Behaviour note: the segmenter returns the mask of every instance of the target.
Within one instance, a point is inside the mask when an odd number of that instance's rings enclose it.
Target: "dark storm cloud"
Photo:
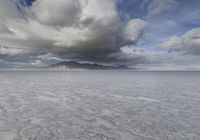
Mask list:
[[[120,48],[132,44],[136,44],[142,35],[147,23],[140,19],[130,19],[125,22],[121,21],[116,7],[118,0],[72,0],[60,0],[54,1],[44,0],[40,0],[33,2],[31,7],[27,7],[19,6],[16,8],[16,4],[21,5],[17,0],[13,3],[6,0],[2,0],[0,6],[0,17],[5,18],[5,20],[1,21],[0,28],[1,31],[0,36],[0,41],[1,47],[0,52],[1,58],[9,59],[13,60],[20,57],[23,59],[29,59],[34,58],[38,55],[45,55],[50,53],[59,58],[64,59],[73,59],[81,61],[87,60],[88,61],[105,62],[118,61],[119,58],[123,59],[124,57],[118,57],[115,59],[114,57],[116,53],[124,55]]]

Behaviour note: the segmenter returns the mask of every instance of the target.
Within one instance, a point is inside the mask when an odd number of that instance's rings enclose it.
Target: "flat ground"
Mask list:
[[[0,71],[0,140],[200,140],[200,72],[144,72],[122,71],[44,71]]]

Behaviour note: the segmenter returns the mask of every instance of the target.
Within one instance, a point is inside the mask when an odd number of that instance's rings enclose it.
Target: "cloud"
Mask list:
[[[200,28],[194,28],[186,32],[181,35],[171,36],[170,38],[163,42],[152,46],[152,47],[145,51],[146,53],[142,60],[144,60],[137,64],[138,69],[139,68],[151,69],[158,70],[199,70],[200,68]]]
[[[48,1],[50,0],[37,0],[29,7],[24,7],[19,4],[17,0],[15,0],[15,3],[7,0],[0,0],[0,18],[5,20],[0,21],[0,45],[1,43],[0,55],[7,55],[6,59],[10,57],[21,57],[20,62],[23,59],[32,59],[47,54],[51,54],[57,58],[64,59],[74,59],[80,61],[109,61],[111,55],[118,53],[122,54],[121,48],[128,45],[135,45],[141,37],[147,24],[148,23],[140,19],[130,19],[126,22],[122,22],[119,16],[119,12],[117,8],[117,0],[64,0]],[[119,58],[123,59],[124,57],[117,57],[112,59],[117,61]]]
[[[17,8],[12,1],[6,0],[1,0],[0,3],[0,15],[1,21],[7,20],[6,21],[11,19],[12,18],[21,17],[21,15]]]
[[[148,7],[148,17],[150,17],[158,15],[162,13],[170,10],[174,8],[178,5],[177,1],[173,0],[147,0],[144,2],[149,4]]]
[[[117,59],[117,62],[122,62],[133,66],[134,65],[139,63],[143,63],[147,61],[148,61],[148,56],[152,55],[150,53],[150,52],[144,49],[140,49],[135,47],[131,47],[125,46],[126,47],[122,47],[119,52],[118,52],[111,54],[108,56],[111,61],[113,59],[115,62]]]
[[[174,36],[172,37],[168,40],[160,45],[158,46],[164,48],[168,48],[169,50],[169,52],[174,52],[181,53],[183,55],[200,55],[200,28],[195,28],[190,30],[184,34],[180,36]]]
[[[40,23],[52,26],[70,26],[79,18],[81,10],[81,6],[78,0],[72,0],[74,1],[68,0],[59,0],[55,1],[43,0],[39,0],[41,1],[36,1],[33,5],[32,10],[35,14],[37,19]]]

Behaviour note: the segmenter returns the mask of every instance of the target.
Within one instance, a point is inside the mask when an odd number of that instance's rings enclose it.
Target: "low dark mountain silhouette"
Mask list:
[[[84,63],[80,63],[75,61],[63,61],[65,62],[60,62],[60,63],[49,66],[48,68],[56,68],[54,69],[58,68],[59,70],[59,68],[63,69],[67,68],[65,69],[98,69],[96,70],[101,69],[109,69],[107,70],[112,69],[129,69],[128,67],[124,65],[114,66],[109,66],[97,64]]]

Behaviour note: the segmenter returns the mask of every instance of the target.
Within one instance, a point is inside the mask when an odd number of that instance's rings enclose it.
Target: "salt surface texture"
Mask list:
[[[120,71],[42,71],[0,71],[0,140],[200,140],[200,72],[142,72]]]

